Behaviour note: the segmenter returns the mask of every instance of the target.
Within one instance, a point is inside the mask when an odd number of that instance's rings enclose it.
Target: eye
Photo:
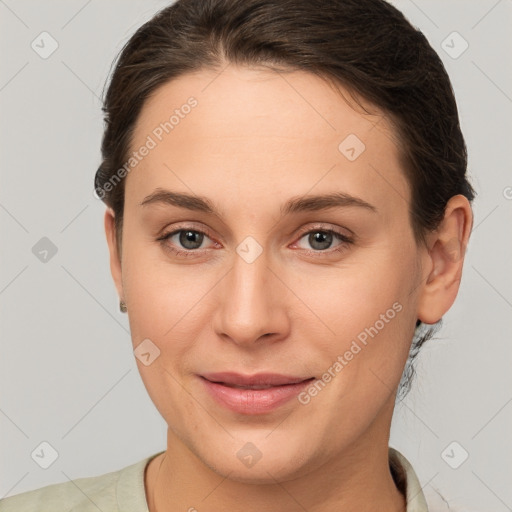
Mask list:
[[[211,240],[207,233],[197,229],[183,228],[173,230],[173,231],[163,235],[157,239],[159,241],[168,249],[180,256],[193,256],[195,252],[202,252],[197,249],[204,249],[203,243],[207,240]]]
[[[201,232],[192,230],[181,230],[170,237],[170,241],[177,236],[177,240],[181,246],[188,250],[191,250],[200,248],[205,238],[205,234]]]
[[[303,249],[310,252],[327,252],[331,253],[335,251],[341,251],[346,249],[349,244],[354,242],[347,236],[337,231],[330,229],[316,228],[308,231],[303,235],[301,237],[297,243],[298,246]],[[332,248],[335,243],[333,251],[327,251]]]
[[[207,240],[210,240],[214,246],[217,245],[212,239],[208,232],[188,227],[183,227],[180,229],[175,229],[163,235],[157,239],[166,249],[179,256],[189,257],[198,256],[204,251],[200,250],[208,248]],[[317,255],[321,253],[331,254],[335,252],[341,252],[347,250],[349,245],[354,241],[348,236],[335,230],[321,227],[304,231],[295,245],[309,253]]]

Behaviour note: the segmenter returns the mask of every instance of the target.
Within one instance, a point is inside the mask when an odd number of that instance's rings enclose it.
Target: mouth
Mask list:
[[[225,386],[240,389],[254,389],[252,390],[268,389],[277,386],[265,385],[244,385],[246,386],[241,385],[231,384],[223,382],[219,382],[213,381],[214,383],[221,384]],[[279,384],[282,385],[292,385],[290,384]]]
[[[296,397],[314,378],[267,373],[261,373],[252,376],[229,372],[213,373],[198,375],[210,396],[217,403],[232,411],[240,414],[251,415],[270,413]]]
[[[213,383],[220,383],[230,387],[235,387],[251,389],[262,389],[285,385],[297,384],[306,380],[310,380],[315,377],[309,377],[289,376],[280,374],[266,373],[262,373],[251,376],[241,374],[232,372],[224,372],[220,373],[207,373],[200,376]]]

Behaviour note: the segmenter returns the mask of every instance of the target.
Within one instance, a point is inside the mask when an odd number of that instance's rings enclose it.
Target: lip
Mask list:
[[[268,373],[262,373],[254,375],[245,375],[232,372],[222,372],[220,373],[210,373],[199,375],[201,381],[210,395],[216,402],[232,411],[242,414],[249,415],[265,414],[273,411],[297,396],[315,377],[302,377]]]

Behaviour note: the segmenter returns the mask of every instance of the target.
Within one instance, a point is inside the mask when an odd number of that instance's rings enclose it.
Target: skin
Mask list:
[[[139,148],[153,130],[192,95],[199,103],[127,176],[121,254],[117,251],[113,210],[104,213],[112,275],[120,297],[126,302],[134,348],[148,337],[161,353],[148,367],[136,361],[146,389],[168,426],[166,452],[152,460],[144,475],[149,511],[183,511],[195,507],[198,511],[239,510],[240,496],[244,497],[244,511],[405,511],[405,500],[394,485],[388,466],[388,441],[396,391],[408,354],[417,318],[433,324],[451,307],[458,290],[472,219],[471,206],[463,196],[454,196],[447,204],[444,221],[423,245],[415,242],[408,212],[411,194],[401,166],[392,127],[377,109],[372,116],[352,108],[332,87],[318,77],[299,71],[282,74],[267,70],[230,65],[222,72],[208,70],[187,74],[160,87],[145,104],[135,127],[132,148]],[[403,308],[306,406],[294,399],[270,413],[252,416],[231,412],[211,400],[197,374],[229,370],[250,375],[267,372],[319,378],[350,348],[352,341],[398,301]],[[337,192],[346,193],[372,204],[376,211],[358,206],[343,206],[316,211],[301,211],[280,217],[280,208],[288,199]],[[219,214],[193,211],[168,204],[139,205],[158,188],[207,197]],[[177,234],[164,242],[156,239],[177,229],[208,231],[200,246],[189,258],[172,253],[171,247],[186,251]],[[355,134],[367,147],[356,160],[350,162],[337,147],[350,134]],[[353,238],[350,245],[334,236],[328,249],[319,249],[308,234],[331,229]],[[237,246],[250,235],[264,251],[250,264],[236,252]],[[250,441],[263,455],[255,465],[246,468],[236,453]]]

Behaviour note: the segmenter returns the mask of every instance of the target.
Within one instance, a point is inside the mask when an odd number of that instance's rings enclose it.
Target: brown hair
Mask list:
[[[102,141],[102,161],[95,177],[95,188],[98,195],[115,213],[117,241],[120,249],[124,206],[124,179],[119,179],[119,170],[125,164],[130,148],[135,124],[146,99],[161,85],[188,72],[203,69],[219,69],[224,62],[250,66],[264,66],[278,70],[304,70],[347,89],[359,105],[358,96],[378,107],[389,117],[399,141],[404,170],[411,188],[412,198],[410,208],[411,222],[417,242],[423,240],[425,232],[435,229],[443,217],[447,201],[454,195],[462,194],[472,201],[475,192],[466,178],[467,152],[459,124],[457,107],[450,81],[441,60],[422,33],[411,25],[400,11],[382,0],[179,0],[158,13],[136,31],[120,52],[104,99],[105,129]],[[432,329],[413,341],[410,363],[421,346],[433,333]],[[410,385],[413,368],[409,363],[400,390],[404,396]],[[118,183],[112,187],[117,172]]]

